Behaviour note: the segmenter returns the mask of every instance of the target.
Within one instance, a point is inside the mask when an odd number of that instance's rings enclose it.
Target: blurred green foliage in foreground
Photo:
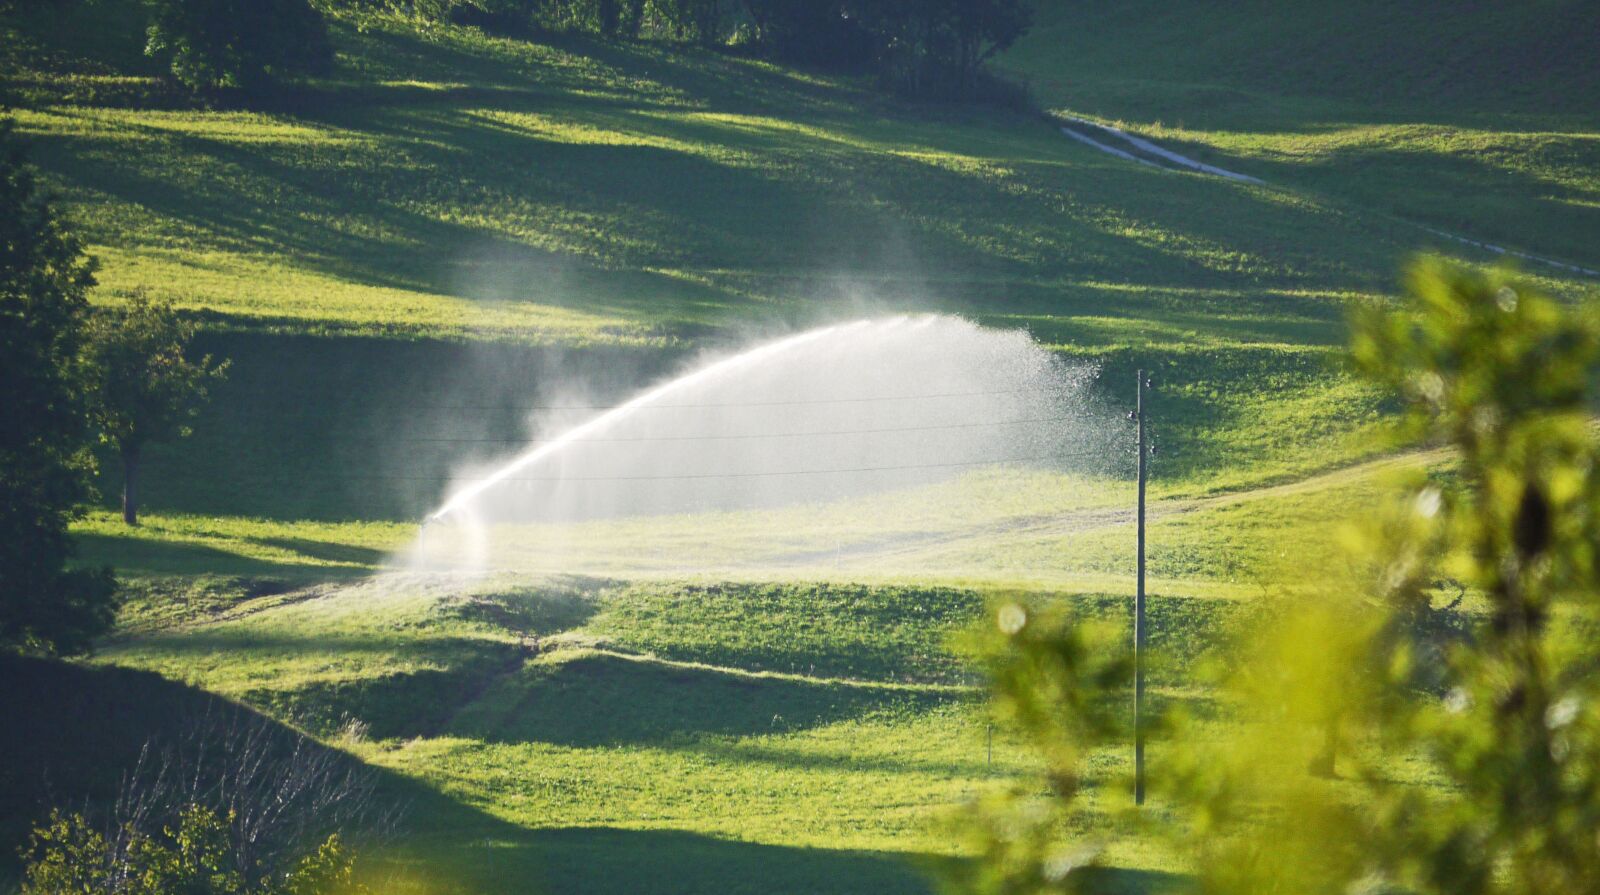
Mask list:
[[[1367,308],[1356,315],[1350,356],[1359,373],[1403,399],[1402,434],[1448,444],[1459,453],[1459,474],[1446,483],[1418,474],[1380,515],[1366,519],[1325,573],[1285,580],[1282,605],[1239,631],[1239,650],[1214,674],[1246,723],[1209,734],[1178,710],[1161,719],[1172,739],[1151,782],[1157,803],[1121,822],[1165,835],[1193,860],[1196,887],[1205,892],[1581,893],[1600,888],[1600,731],[1593,631],[1600,602],[1600,491],[1588,403],[1600,332],[1592,313],[1547,299],[1506,274],[1480,274],[1425,259],[1412,269],[1403,306]],[[964,824],[984,860],[961,871],[960,888],[987,892],[1087,891],[1096,880],[1094,845],[1068,833],[1085,753],[1127,739],[1125,692],[1131,669],[1125,645],[1069,618],[1008,602],[983,640],[999,715],[1032,741],[1043,776],[974,808]],[[1436,602],[1470,593],[1486,607],[1466,629],[1451,630]]]

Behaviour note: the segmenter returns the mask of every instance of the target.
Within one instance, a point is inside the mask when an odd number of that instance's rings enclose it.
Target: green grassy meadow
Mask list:
[[[105,792],[110,767],[211,700],[236,701],[380,771],[385,789],[412,804],[404,834],[372,854],[366,871],[391,892],[929,892],[932,870],[964,856],[945,822],[961,803],[1028,770],[1030,760],[1004,728],[990,731],[979,681],[949,643],[1006,593],[1037,594],[1111,621],[1127,619],[1133,584],[1131,451],[1094,475],[1015,467],[978,470],[936,485],[819,505],[517,527],[501,532],[517,562],[473,581],[395,567],[455,470],[516,451],[535,407],[577,401],[604,405],[747,336],[866,314],[929,309],[1028,332],[1061,356],[1099,364],[1096,399],[1119,413],[1130,405],[1134,370],[1152,370],[1155,454],[1149,538],[1153,641],[1173,659],[1152,681],[1158,699],[1198,699],[1188,672],[1235,614],[1270,595],[1400,476],[1450,462],[1383,438],[1384,401],[1344,374],[1339,352],[1350,307],[1394,295],[1405,259],[1429,249],[1487,266],[1495,256],[1430,236],[1428,226],[1600,268],[1600,75],[1578,52],[1581,3],[1506,6],[1452,18],[1429,3],[1357,4],[1289,17],[1281,4],[1044,4],[1034,32],[997,62],[1030,82],[1043,111],[1099,119],[1269,182],[1261,187],[1135,165],[1063,138],[1050,114],[895,100],[863,80],[674,45],[556,34],[523,41],[382,12],[333,12],[336,70],[246,110],[175,98],[152,77],[137,28],[88,28],[81,0],[0,19],[4,85],[38,166],[101,263],[94,302],[113,307],[138,291],[173,301],[202,326],[197,348],[234,361],[191,438],[149,451],[144,524],[129,529],[112,509],[119,474],[105,457],[102,502],[76,528],[82,562],[116,567],[128,601],[116,634],[62,672],[18,660],[2,716],[26,718],[38,741],[4,744],[20,770],[55,763],[51,792]],[[1181,882],[1186,858],[1152,847],[1110,818],[1127,754],[1096,754],[1082,830],[1108,839],[1106,891],[1148,892]],[[0,773],[12,809],[0,821],[0,889],[41,792],[29,772]],[[1530,263],[1528,277],[1563,297],[1592,295],[1592,279]],[[134,22],[130,2],[99,3]]]
[[[1593,236],[1600,223],[1600,121],[1592,100],[1597,88],[1589,29],[1593,11],[1580,1],[1466,8],[1437,3],[1231,3],[1224,19],[1204,4],[1112,3],[1044,4],[1036,27],[1001,63],[1029,82],[1046,109],[1111,122],[1202,160],[1400,220],[1592,268],[1600,261]],[[1407,239],[1413,243],[1431,239],[1425,231]]]

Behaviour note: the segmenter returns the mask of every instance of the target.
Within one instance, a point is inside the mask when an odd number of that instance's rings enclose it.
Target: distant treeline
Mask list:
[[[876,74],[887,88],[912,95],[936,97],[972,97],[995,88],[983,71],[984,62],[1025,34],[1033,18],[1028,0],[343,0],[353,5],[381,5],[421,15],[511,33],[536,29],[586,30],[604,37],[660,37],[694,42],[704,46],[739,46],[782,61]]]
[[[512,37],[535,37],[542,33],[589,33],[605,39],[658,39],[725,48],[786,63],[877,77],[881,87],[903,95],[939,99],[979,99],[1017,104],[1025,99],[1022,90],[984,71],[985,62],[1023,36],[1032,24],[1034,0],[24,0],[0,0],[0,15],[19,13],[48,19],[51,11],[80,6],[103,10],[106,28],[134,26],[143,32],[143,54],[157,60],[172,81],[196,92],[261,92],[293,78],[329,73],[335,62],[327,15],[343,10],[382,11],[468,26]]]

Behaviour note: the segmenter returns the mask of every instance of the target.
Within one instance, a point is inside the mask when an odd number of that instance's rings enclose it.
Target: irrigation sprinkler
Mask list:
[[[1145,612],[1145,533],[1146,511],[1147,449],[1144,398],[1150,383],[1142,369],[1137,371],[1135,416],[1137,433],[1137,565],[1134,613],[1134,701],[1133,716],[1134,738],[1134,799],[1136,806],[1142,806],[1145,798],[1144,731],[1142,710],[1144,694],[1144,648],[1146,636]]]

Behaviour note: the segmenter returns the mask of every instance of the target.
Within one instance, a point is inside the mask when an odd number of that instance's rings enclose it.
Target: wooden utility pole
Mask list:
[[[1135,805],[1143,805],[1145,796],[1144,733],[1142,712],[1144,695],[1144,669],[1146,629],[1145,614],[1145,547],[1147,452],[1144,398],[1148,383],[1144,371],[1137,371],[1135,415],[1137,430],[1137,567],[1134,615],[1134,795]]]

